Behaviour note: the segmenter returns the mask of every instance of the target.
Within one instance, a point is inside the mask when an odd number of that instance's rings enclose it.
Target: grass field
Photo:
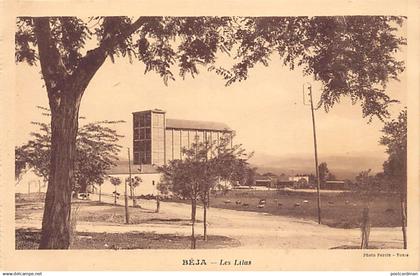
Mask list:
[[[220,195],[211,197],[210,207],[214,207],[244,211],[264,212],[274,215],[308,219],[317,221],[317,200],[316,193],[294,191],[276,190],[233,190],[224,195]],[[349,192],[339,193],[324,193],[321,193],[321,208],[322,224],[339,228],[355,228],[359,227],[363,208],[365,204],[361,197],[356,193]],[[399,200],[397,195],[389,194],[377,194],[370,202],[370,218],[372,227],[393,227],[400,226],[401,221],[399,207]],[[266,205],[262,208],[257,207],[260,199],[266,199]]]
[[[116,250],[123,249],[189,249],[191,241],[189,236],[183,236],[164,234],[159,234],[147,232],[111,233],[100,233],[78,232],[70,249],[112,249]],[[26,249],[38,249],[40,238],[40,231],[29,229],[17,229],[15,233],[17,250]],[[229,248],[239,246],[239,242],[228,237],[209,235],[208,241],[204,242],[201,236],[197,236],[197,248],[206,249]]]
[[[70,249],[183,249],[189,249],[191,241],[189,236],[178,235],[174,234],[160,234],[149,232],[101,233],[87,232],[78,232]],[[81,200],[77,200],[71,205],[78,206],[77,219],[78,222],[90,222],[103,223],[111,225],[124,225],[125,219],[124,206]],[[191,220],[175,216],[159,213],[150,210],[130,207],[130,224],[137,224],[146,223],[161,224],[179,226],[189,226]],[[16,220],[42,220],[43,204],[44,195],[30,194],[32,195],[20,195],[16,197],[15,208],[16,209],[15,216]],[[15,245],[16,249],[37,249],[40,241],[40,230],[36,229],[20,228],[15,231],[16,242]],[[205,243],[201,235],[196,235],[197,248],[204,249],[230,248],[240,246],[239,241],[229,237],[217,235],[209,235],[208,239]]]

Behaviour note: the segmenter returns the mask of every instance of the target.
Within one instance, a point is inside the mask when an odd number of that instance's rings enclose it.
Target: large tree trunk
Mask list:
[[[70,241],[70,223],[71,201],[72,188],[74,183],[74,174],[73,174],[76,149],[76,138],[78,126],[78,115],[80,102],[77,98],[70,96],[62,96],[59,103],[50,103],[52,115],[51,120],[51,149],[50,172],[48,185],[45,202],[42,226],[42,234],[39,249],[68,249]]]
[[[75,68],[68,69],[62,59],[62,55],[58,49],[56,41],[52,34],[49,17],[34,17],[34,31],[37,43],[39,60],[48,95],[51,112],[51,154],[49,178],[44,210],[40,248],[45,249],[67,249],[69,245],[69,236],[71,193],[74,180],[73,172],[76,148],[76,139],[78,124],[78,115],[80,103],[84,91],[95,74],[105,61],[109,51],[123,41],[142,25],[141,17],[125,29],[115,30],[111,28],[102,37],[106,37],[97,48],[87,51],[86,55],[74,64]],[[112,17],[104,19],[104,21],[113,21]]]

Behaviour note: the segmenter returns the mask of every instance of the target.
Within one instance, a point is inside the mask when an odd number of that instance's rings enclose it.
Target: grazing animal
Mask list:
[[[303,203],[309,203],[309,201],[307,200],[303,200]]]
[[[280,207],[282,206],[282,203],[278,203],[277,206]]]
[[[259,204],[262,205],[260,204],[265,204],[266,203],[266,199],[260,199]]]
[[[243,203],[242,206],[247,207],[249,207],[249,204],[247,203]]]
[[[350,204],[350,203],[347,199],[345,202],[346,205]]]
[[[238,199],[235,203],[237,204],[235,205],[240,205],[241,203],[240,199],[239,201]]]
[[[394,209],[390,208],[389,208],[385,210],[385,212],[390,213],[394,213]]]
[[[300,203],[295,203],[294,206],[296,207],[300,207]]]
[[[334,202],[330,201],[328,201],[328,204],[333,205],[334,205]]]
[[[265,204],[260,204],[256,207],[260,208],[264,208],[265,206]]]
[[[227,204],[231,203],[231,201],[229,200],[225,200],[224,203]]]

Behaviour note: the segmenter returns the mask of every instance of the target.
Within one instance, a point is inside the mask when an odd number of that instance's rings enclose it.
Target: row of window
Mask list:
[[[138,114],[135,114],[133,118],[133,126],[134,128],[141,127],[146,127],[146,126],[150,127],[151,123],[151,114],[149,113],[142,113]]]
[[[223,133],[216,131],[197,131],[193,130],[189,131],[168,129],[164,131],[163,127],[153,127],[153,139],[150,139],[150,128],[139,128],[134,130],[140,139],[134,139],[133,147],[135,164],[150,164],[163,165],[165,162],[165,154],[166,156],[166,161],[182,158],[182,148],[189,148],[194,141],[202,142],[206,140],[217,141],[222,137]],[[166,140],[165,137],[165,131],[166,133]]]
[[[164,133],[163,128],[155,127],[154,126],[153,131],[152,133],[151,128],[135,128],[133,132],[133,139],[136,140],[142,140],[151,139],[151,135],[154,141],[155,140],[162,140],[163,142],[164,137]]]

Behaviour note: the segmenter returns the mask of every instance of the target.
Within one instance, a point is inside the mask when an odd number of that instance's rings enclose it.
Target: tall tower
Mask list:
[[[157,109],[137,112],[133,112],[133,163],[136,165],[157,165],[159,166],[165,164],[165,126],[166,122],[165,117],[165,111]]]

